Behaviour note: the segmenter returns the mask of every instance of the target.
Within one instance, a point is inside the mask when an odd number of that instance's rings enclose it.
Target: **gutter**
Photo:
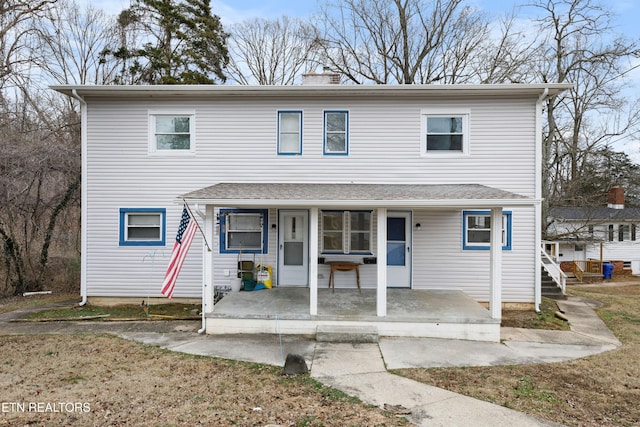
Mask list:
[[[81,217],[83,223],[86,221],[87,215],[87,164],[87,102],[78,94],[76,89],[72,89],[72,97],[79,101],[81,108],[81,195]],[[87,273],[86,269],[87,263],[87,227],[82,224],[81,231],[81,295],[82,299],[79,305],[84,306],[87,302]]]
[[[535,199],[542,201],[542,109],[543,103],[550,97],[548,87],[545,87],[542,93],[538,98],[536,102],[535,113],[535,138],[536,144],[535,163]],[[541,273],[540,266],[542,262],[541,254],[542,238],[541,234],[542,220],[542,203],[537,203],[534,207],[535,210],[534,219],[536,223],[536,231],[534,241],[535,248],[534,255],[534,308],[537,314],[541,312],[540,308],[542,295],[541,288]]]

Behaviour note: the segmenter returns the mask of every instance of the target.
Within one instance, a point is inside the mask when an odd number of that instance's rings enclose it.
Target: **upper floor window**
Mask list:
[[[371,253],[372,215],[371,211],[343,211],[322,211],[321,215],[322,239],[322,253]]]
[[[324,154],[333,155],[344,155],[348,154],[348,111],[324,111]]]
[[[468,250],[488,250],[490,247],[491,225],[491,215],[489,211],[463,211],[463,249]],[[512,228],[512,213],[506,210],[502,215],[502,250],[511,250]]]
[[[150,115],[150,152],[155,153],[191,153],[195,151],[194,134],[194,113],[179,114],[166,113],[151,113]]]
[[[298,155],[302,154],[302,111],[278,111],[278,154],[289,155]]]
[[[637,232],[635,224],[618,224],[617,227],[618,232],[617,235],[614,232],[615,227],[612,223],[609,227],[609,241],[611,242],[616,241],[621,242],[636,241],[636,232]]]
[[[237,253],[241,252],[252,253],[267,253],[268,246],[267,235],[267,217],[268,211],[265,209],[220,209],[220,253]]]
[[[467,154],[469,151],[468,110],[464,110],[441,112],[436,113],[429,110],[422,110],[422,147],[421,149],[423,154]]]
[[[119,232],[120,236],[119,241],[120,246],[165,246],[165,227],[166,209],[157,208],[120,208],[120,228]]]

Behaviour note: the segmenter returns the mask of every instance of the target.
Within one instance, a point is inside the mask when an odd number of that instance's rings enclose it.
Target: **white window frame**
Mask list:
[[[320,214],[320,221],[321,231],[320,229],[321,251],[322,254],[353,254],[361,255],[365,254],[368,255],[372,254],[373,213],[371,210],[322,210]],[[325,215],[330,213],[340,215],[342,219],[342,226],[341,230],[331,230],[327,232],[340,232],[341,236],[340,242],[342,247],[335,249],[331,249],[325,248],[325,237],[324,219]],[[369,222],[369,230],[352,230],[351,221],[351,214],[359,212],[367,213],[370,215]],[[369,234],[369,247],[364,249],[351,249],[351,235],[356,234]]]
[[[148,125],[148,149],[150,154],[159,155],[171,155],[169,156],[191,155],[195,154],[196,148],[196,134],[195,127],[196,115],[194,110],[150,110],[148,113],[149,118]],[[159,149],[157,144],[156,119],[158,117],[185,117],[189,118],[189,149]]]
[[[437,156],[438,157],[451,157],[468,156],[470,153],[470,135],[469,126],[471,110],[467,108],[455,108],[437,109],[425,108],[421,110],[421,122],[420,143],[421,155],[427,157]],[[427,120],[434,117],[441,118],[462,117],[462,150],[427,150]]]

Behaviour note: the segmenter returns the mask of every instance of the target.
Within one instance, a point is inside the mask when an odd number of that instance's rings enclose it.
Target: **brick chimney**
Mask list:
[[[624,189],[619,186],[615,186],[609,189],[608,196],[608,208],[619,209],[624,209]]]
[[[323,74],[318,74],[314,72],[302,75],[301,85],[319,85],[336,84],[340,84],[340,74],[332,71],[329,67],[323,67]]]

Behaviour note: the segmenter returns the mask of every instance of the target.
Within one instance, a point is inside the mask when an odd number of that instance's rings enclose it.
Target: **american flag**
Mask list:
[[[190,246],[193,240],[196,230],[196,225],[195,220],[192,220],[186,207],[184,206],[181,219],[173,248],[169,265],[167,269],[162,287],[161,293],[168,298],[172,297],[176,281],[181,268]]]

